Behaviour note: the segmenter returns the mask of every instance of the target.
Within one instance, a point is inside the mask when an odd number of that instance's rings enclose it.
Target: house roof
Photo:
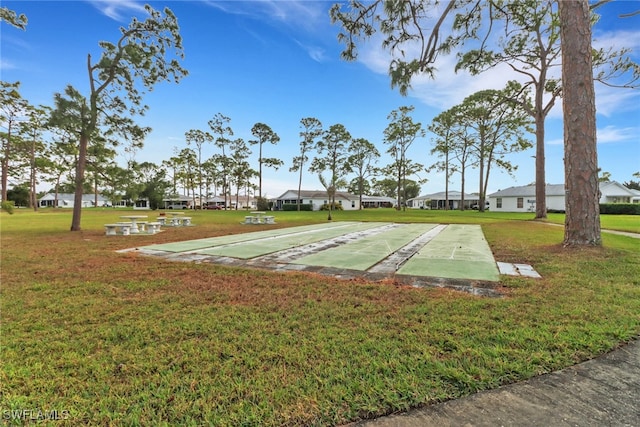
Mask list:
[[[326,200],[328,196],[326,190],[300,190],[300,198],[305,199],[321,199]],[[356,199],[359,197],[354,195],[347,192],[341,192],[337,191],[335,194],[336,199],[342,199],[349,200]],[[274,199],[278,200],[288,198],[287,195],[291,194],[295,197],[297,197],[298,191],[296,190],[287,190],[286,192],[279,196]]]
[[[610,182],[602,182],[599,186],[601,193],[605,194],[608,196],[634,197],[639,194],[633,190],[628,188],[621,184],[616,181],[612,181]]]
[[[528,185],[526,186],[518,186],[510,187],[506,189],[498,191],[489,195],[489,197],[535,197],[535,185]],[[546,196],[565,196],[564,184],[546,184]]]
[[[510,187],[506,189],[498,191],[489,195],[489,197],[535,197],[535,185],[524,186]],[[603,182],[599,184],[599,188],[602,193],[611,196],[623,196],[627,197],[631,196],[635,196],[634,192],[616,181],[609,182]],[[546,196],[565,196],[565,191],[564,184],[546,184]]]
[[[57,193],[57,200],[69,200],[73,201],[76,194],[70,193]],[[95,200],[95,194],[83,194],[82,200],[86,202],[91,202]],[[55,193],[47,193],[42,197],[38,200],[55,200],[56,196]],[[106,198],[99,194],[97,197],[98,201],[107,201]]]
[[[447,197],[447,193],[443,191],[444,192],[439,192],[421,196],[409,200],[460,200],[462,193],[458,191],[449,191]],[[479,198],[478,195],[474,195],[466,193],[464,193],[464,200],[476,200]]]

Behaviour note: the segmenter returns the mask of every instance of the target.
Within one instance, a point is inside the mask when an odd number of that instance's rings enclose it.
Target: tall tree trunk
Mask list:
[[[398,165],[397,189],[397,206],[396,210],[400,210],[402,209],[401,200],[401,180],[402,174],[401,169],[401,165]]]
[[[259,197],[261,200],[262,196],[262,142],[259,142]]]
[[[484,157],[485,147],[484,149],[485,143],[484,129],[480,129],[480,138],[479,161],[479,180],[478,203],[478,210],[481,211],[485,210],[481,208],[481,203],[483,203],[483,198],[484,182],[485,162]],[[484,128],[484,126],[481,127]]]
[[[74,202],[72,222],[70,231],[81,231],[81,215],[83,191],[83,187],[87,153],[88,141],[88,136],[82,132],[80,139],[78,159],[76,167],[75,186]]]
[[[566,212],[564,242],[564,246],[601,246],[601,239],[599,208],[599,198],[596,132],[595,94],[593,80],[590,10],[588,0],[567,0],[559,2],[561,31],[563,91],[565,186]]]
[[[445,154],[445,176],[446,180],[445,187],[445,205],[444,210],[449,210],[449,151],[447,147],[447,150]]]
[[[542,91],[538,90],[535,97],[538,98],[538,92],[540,98],[539,102],[540,106],[536,105],[535,124],[536,145],[535,168],[535,180],[536,184],[535,191],[536,208],[535,219],[542,219],[547,218],[546,195],[545,156],[545,117],[542,111]]]
[[[1,168],[2,168],[0,185],[1,189],[1,201],[7,201],[8,181],[8,176],[9,160],[11,153],[11,142],[12,120],[8,120],[8,128],[6,136],[6,142],[3,148],[2,159],[2,163]]]
[[[34,211],[38,211],[37,190],[36,192],[37,178],[35,162],[35,138],[32,142],[30,149],[30,179],[29,198],[29,202],[30,206]]]
[[[480,193],[479,206],[479,212],[485,212],[487,190],[493,156],[493,151],[487,160],[487,165],[484,180],[484,186]]]
[[[461,169],[461,196],[459,210],[464,211],[464,204],[465,200],[464,196],[465,186],[465,166],[463,162]]]
[[[301,192],[301,186],[303,170],[302,168],[303,166],[302,162],[300,166],[299,178],[298,189],[296,205],[297,203],[297,211],[300,212],[301,210],[301,202],[300,198]]]

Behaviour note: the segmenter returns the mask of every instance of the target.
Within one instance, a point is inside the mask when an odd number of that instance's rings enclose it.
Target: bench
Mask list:
[[[166,217],[158,217],[157,219],[157,223],[159,223],[161,225],[165,225],[166,223]]]
[[[147,225],[147,233],[150,234],[155,234],[159,232],[162,224],[159,222],[148,222]]]
[[[190,226],[191,224],[191,217],[180,217],[179,220],[179,225],[184,226]]]
[[[264,216],[265,224],[275,224],[275,217],[273,216]]]
[[[104,225],[106,233],[106,235],[117,235],[118,230],[120,230],[121,234],[124,235],[130,235],[130,233],[131,223],[117,223],[115,224],[106,224]]]

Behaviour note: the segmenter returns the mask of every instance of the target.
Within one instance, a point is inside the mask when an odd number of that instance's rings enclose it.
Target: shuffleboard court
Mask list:
[[[423,234],[434,228],[437,224],[403,224],[396,227],[343,245],[297,259],[293,263],[297,264],[323,266],[335,268],[345,268],[365,271]]]
[[[350,225],[361,224],[357,222],[337,222],[335,223],[327,223],[268,230],[238,234],[193,240],[145,246],[144,248],[150,250],[170,252],[185,252],[242,242],[246,241],[257,240],[280,236],[288,234],[301,233],[317,230],[324,230],[334,228],[348,228]]]
[[[268,254],[332,238],[359,231],[373,229],[386,225],[388,223],[374,222],[362,222],[358,223],[349,223],[342,227],[338,227],[334,226],[330,227],[318,228],[296,232],[283,234],[269,238],[252,239],[225,245],[219,245],[210,248],[197,250],[197,253],[203,255],[213,255],[224,256],[242,259],[249,259]]]
[[[396,273],[401,274],[447,278],[468,279],[490,281],[499,281],[499,271],[490,248],[479,225],[459,224],[451,224],[435,237],[402,266]]]
[[[432,286],[445,287],[481,295],[499,295],[492,288],[499,280],[500,272],[480,225],[456,224],[451,225],[419,223],[407,224],[384,222],[350,222],[335,222],[268,230],[164,244],[158,244],[129,249],[121,252],[134,250],[140,254],[163,257],[168,260],[194,262],[200,262],[284,271],[306,271],[342,277],[363,277],[374,280],[380,280],[391,277],[397,281],[415,286]]]

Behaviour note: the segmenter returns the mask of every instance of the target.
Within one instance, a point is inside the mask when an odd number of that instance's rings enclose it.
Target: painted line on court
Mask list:
[[[421,235],[408,244],[391,254],[369,269],[368,272],[373,273],[380,273],[393,274],[422,248],[432,240],[445,229],[448,225],[439,224]]]
[[[325,223],[276,229],[266,230],[200,239],[178,242],[151,245],[140,248],[154,251],[177,252],[187,252],[207,248],[241,242],[268,238],[291,234],[301,233],[318,229],[341,228],[360,223],[356,222],[336,222],[334,223]],[[246,227],[254,227],[249,225]]]
[[[273,253],[268,254],[253,259],[248,262],[252,265],[277,264],[288,264],[303,257],[313,254],[369,236],[381,233],[391,228],[399,227],[401,225],[394,223],[382,223],[379,227],[369,228],[363,230],[355,231],[332,238],[310,243],[305,245],[294,247]]]
[[[479,225],[461,224],[450,225],[426,245],[400,268],[397,273],[401,274],[475,280],[494,281],[499,281],[499,271],[490,248]]]
[[[221,246],[197,250],[198,254],[225,256],[242,259],[251,259],[259,256],[284,250],[332,238],[356,231],[369,229],[379,227],[386,223],[377,222],[363,222],[359,223],[351,223],[343,227],[331,227],[304,231],[296,233],[289,233],[267,239],[257,239],[244,241]]]
[[[324,266],[334,268],[348,268],[354,270],[366,270],[388,256],[415,239],[417,235],[421,235],[436,226],[435,224],[400,224],[399,226],[343,245],[297,259],[292,263],[307,265]]]

